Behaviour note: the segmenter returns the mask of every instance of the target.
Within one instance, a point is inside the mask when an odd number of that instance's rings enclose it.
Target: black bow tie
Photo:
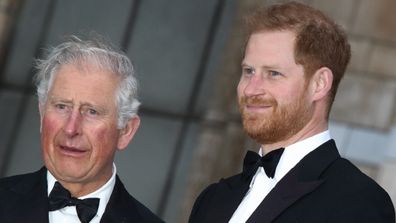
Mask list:
[[[251,177],[255,174],[257,170],[260,166],[264,168],[266,174],[269,178],[273,178],[274,176],[277,165],[284,150],[284,148],[280,148],[270,152],[264,156],[262,157],[258,154],[256,152],[248,151],[246,155],[244,160],[243,173],[243,177],[247,179],[251,179]]]
[[[55,182],[55,184],[49,196],[49,211],[54,211],[63,208],[67,206],[76,206],[76,210],[79,218],[82,223],[88,223],[96,215],[99,203],[99,198],[88,198],[82,200],[71,196],[70,192],[62,186],[59,182]]]

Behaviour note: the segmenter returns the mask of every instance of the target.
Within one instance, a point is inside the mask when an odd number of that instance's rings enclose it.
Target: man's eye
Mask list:
[[[275,71],[269,71],[270,76],[280,76],[283,75],[279,72]]]
[[[91,107],[82,107],[80,111],[83,116],[89,119],[96,119],[102,116],[102,112],[99,110],[95,108]]]
[[[99,114],[98,113],[96,110],[92,109],[88,109],[89,116],[90,115],[94,116]]]
[[[255,70],[253,68],[249,67],[243,67],[242,70],[243,74],[247,75],[251,75],[255,73]]]
[[[54,110],[58,112],[59,113],[65,113],[69,112],[70,108],[67,104],[64,104],[61,103],[57,104],[52,105],[54,106]]]
[[[60,110],[62,110],[66,109],[66,105],[64,104],[56,104],[55,107]]]
[[[87,117],[91,118],[96,117],[97,117],[101,114],[95,109],[91,108],[86,108],[82,110],[82,114],[83,114]]]

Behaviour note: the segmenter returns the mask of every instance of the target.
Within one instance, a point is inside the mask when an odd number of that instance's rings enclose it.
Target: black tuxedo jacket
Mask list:
[[[47,190],[46,169],[42,168],[38,172],[4,178],[0,180],[0,223],[48,223],[48,201]],[[124,186],[117,175],[115,186],[100,222],[105,223],[155,223],[163,222],[148,209],[129,194],[124,187]]]
[[[340,157],[334,141],[329,140],[306,156],[292,169],[284,176],[262,202],[246,222],[275,223],[395,223],[395,211],[389,196],[382,188],[348,161]],[[248,189],[251,179],[246,180],[239,174],[211,185],[204,190],[197,199],[195,203],[189,219],[189,223],[219,223],[228,222],[242,200]]]

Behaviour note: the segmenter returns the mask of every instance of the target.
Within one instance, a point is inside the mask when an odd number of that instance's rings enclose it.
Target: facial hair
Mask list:
[[[250,97],[241,96],[239,100],[240,110],[242,117],[243,124],[245,132],[253,139],[257,142],[263,145],[267,144],[271,144],[285,140],[286,140],[300,131],[309,121],[312,116],[312,110],[308,104],[304,101],[305,96],[303,91],[298,99],[288,104],[279,104],[273,97],[265,99],[256,96]],[[247,105],[256,106],[270,106],[271,112],[259,113],[250,112],[245,109]]]

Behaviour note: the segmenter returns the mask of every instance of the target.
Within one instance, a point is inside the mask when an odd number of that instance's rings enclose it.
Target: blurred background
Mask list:
[[[127,53],[135,65],[140,83],[141,117],[141,127],[127,150],[118,154],[116,160],[118,173],[131,194],[168,222],[186,222],[193,202],[198,194],[206,185],[219,179],[239,172],[242,166],[241,161],[247,149],[257,150],[258,146],[248,139],[242,131],[236,103],[235,87],[239,79],[240,63],[242,56],[242,17],[260,5],[285,1],[231,0],[136,0],[0,0],[0,176],[14,175],[38,170],[42,165],[39,137],[39,117],[35,92],[32,82],[34,58],[39,58],[46,48],[60,43],[66,35],[93,32],[101,34]],[[301,1],[323,10],[346,29],[352,46],[352,60],[346,75],[339,89],[331,115],[330,131],[344,157],[349,159],[386,189],[395,203],[396,199],[396,105],[396,0],[306,0]]]

